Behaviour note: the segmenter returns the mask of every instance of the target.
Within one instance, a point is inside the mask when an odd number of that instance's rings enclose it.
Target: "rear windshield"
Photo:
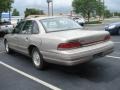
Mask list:
[[[64,31],[77,29],[81,29],[82,27],[77,23],[73,20],[68,18],[56,17],[58,18],[51,18],[40,20],[40,21],[43,25],[44,29],[45,27],[46,32],[53,32]]]

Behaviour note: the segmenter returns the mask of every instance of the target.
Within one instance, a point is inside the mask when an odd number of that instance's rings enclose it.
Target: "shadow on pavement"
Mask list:
[[[86,79],[90,81],[97,82],[108,82],[114,79],[115,78],[117,77],[114,77],[120,70],[115,73],[111,73],[115,71],[116,70],[113,70],[117,68],[114,68],[109,60],[106,60],[106,58],[100,58],[102,59],[98,59],[94,61],[88,63],[82,64],[75,66],[70,67],[66,66],[56,65],[52,64],[48,64],[48,66],[46,70],[44,71],[39,71],[35,69],[33,72],[36,72],[37,76],[39,73],[37,72],[44,73],[48,73],[50,74],[59,73],[59,74],[61,77],[64,76],[72,77],[73,76],[78,78],[82,78]],[[25,56],[18,53],[17,53],[15,54],[9,55],[12,57],[19,58],[18,60],[17,58],[17,62],[20,64],[21,62],[21,65],[24,63],[24,65],[28,66],[24,68],[31,68],[31,70],[33,70],[32,68],[34,68],[32,64],[32,60],[29,58]],[[24,67],[25,66],[20,66],[20,67]],[[53,76],[55,76],[54,74]]]

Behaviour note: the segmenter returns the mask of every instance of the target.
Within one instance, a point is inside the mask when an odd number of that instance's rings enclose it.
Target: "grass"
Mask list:
[[[103,22],[101,21],[89,21],[91,22],[86,22],[86,24],[101,24]]]

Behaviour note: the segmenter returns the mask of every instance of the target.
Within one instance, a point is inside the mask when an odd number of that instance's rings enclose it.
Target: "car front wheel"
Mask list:
[[[8,52],[8,54],[12,52],[11,49],[10,49],[7,41],[5,41],[4,45],[5,43],[5,50],[7,54]]]
[[[38,69],[43,70],[45,66],[45,63],[42,56],[37,48],[33,48],[32,53],[32,58],[34,66]]]

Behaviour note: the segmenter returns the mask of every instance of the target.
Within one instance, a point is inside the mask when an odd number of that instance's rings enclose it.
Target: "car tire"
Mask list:
[[[7,54],[9,54],[13,51],[9,48],[9,45],[7,41],[5,41],[4,46],[5,46],[5,50]]]
[[[44,70],[46,65],[46,63],[43,59],[42,53],[41,55],[40,52],[37,48],[33,48],[32,53],[32,57],[33,65],[34,65],[36,69],[40,70]]]

